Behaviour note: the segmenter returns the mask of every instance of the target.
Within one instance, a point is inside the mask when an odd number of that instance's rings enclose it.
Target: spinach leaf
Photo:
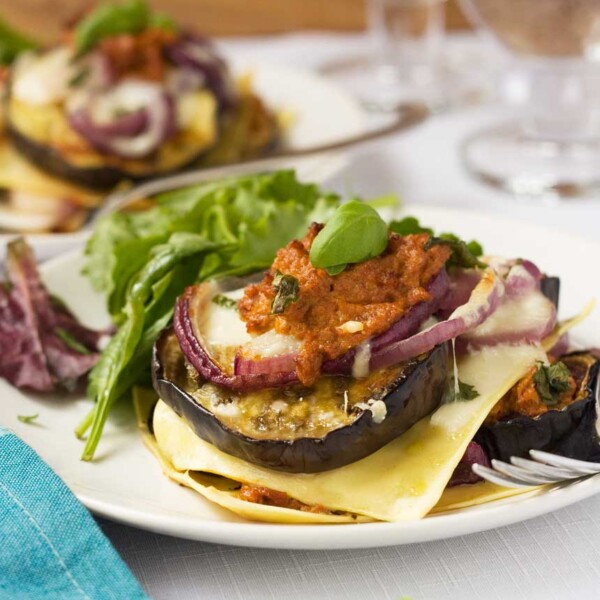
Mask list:
[[[330,220],[314,239],[310,252],[310,260],[314,267],[326,269],[334,267],[336,273],[343,265],[358,263],[380,255],[386,248],[388,241],[388,227],[375,209],[362,202],[354,200],[339,207]]]
[[[269,267],[277,250],[294,238],[303,237],[310,222],[327,220],[338,204],[338,196],[322,193],[317,186],[299,183],[291,170],[271,173],[231,178],[165,193],[155,198],[156,206],[144,212],[111,214],[99,222],[86,246],[86,263],[84,271],[96,290],[103,292],[112,318],[119,328],[92,371],[88,381],[88,395],[96,401],[93,409],[74,431],[81,438],[92,426],[83,457],[90,461],[97,446],[110,407],[119,399],[128,395],[133,385],[150,383],[150,358],[154,341],[171,319],[175,301],[187,285],[213,277],[244,274]]]
[[[36,49],[39,45],[27,37],[11,28],[5,21],[0,19],[0,65],[8,66],[16,59],[19,54],[26,51]]]

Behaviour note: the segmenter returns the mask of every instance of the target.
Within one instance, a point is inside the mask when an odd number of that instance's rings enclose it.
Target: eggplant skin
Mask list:
[[[163,401],[182,417],[198,436],[224,452],[260,466],[282,471],[297,473],[312,473],[330,470],[355,462],[373,453],[403,433],[418,421],[434,411],[439,405],[448,381],[448,349],[446,344],[438,346],[428,353],[408,362],[402,374],[383,400],[386,404],[387,412],[385,419],[379,424],[374,423],[371,411],[365,411],[349,425],[332,430],[320,438],[300,438],[292,440],[258,440],[226,427],[216,416],[198,403],[175,383],[164,378],[163,353],[170,336],[175,335],[170,327],[163,332],[154,345],[152,367],[154,388]]]
[[[595,391],[600,365],[598,359],[586,352],[574,352],[561,357],[571,371],[574,363],[586,362],[586,373],[579,385],[581,397],[562,410],[551,410],[536,417],[521,416],[487,425],[483,425],[475,436],[475,441],[483,447],[489,457],[509,462],[511,456],[524,457],[529,458],[529,449],[537,449],[581,460],[600,462],[600,446],[596,429],[597,415]]]
[[[172,170],[156,171],[149,170],[145,173],[132,173],[110,165],[90,167],[83,167],[73,164],[64,158],[59,151],[29,138],[7,122],[6,127],[6,133],[16,149],[36,166],[49,174],[83,187],[96,191],[107,191],[115,187],[119,182],[126,180],[141,182],[163,176],[175,174],[194,166],[207,152],[211,148],[203,148],[189,160]]]
[[[560,278],[555,276],[544,276],[540,282],[540,287],[542,294],[552,302],[558,310],[560,290]]]

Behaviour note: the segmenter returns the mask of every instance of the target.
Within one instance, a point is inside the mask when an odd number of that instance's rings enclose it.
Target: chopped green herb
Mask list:
[[[68,331],[62,328],[58,327],[54,329],[55,334],[71,349],[81,354],[91,354],[90,350],[73,337]]]
[[[273,280],[273,286],[276,290],[276,294],[271,305],[271,314],[281,314],[290,303],[297,301],[298,298],[299,286],[298,280],[294,277],[277,271]]]
[[[17,418],[20,422],[28,424],[33,424],[39,416],[38,412],[37,414],[29,415],[18,415]]]
[[[212,302],[221,307],[231,309],[237,309],[237,301],[222,294],[218,294],[212,298]]]
[[[442,398],[442,404],[471,400],[479,396],[479,393],[474,386],[466,383],[458,379],[458,387],[454,377],[453,375],[448,382],[448,386]]]
[[[403,236],[413,234],[428,233],[431,237],[433,234],[433,229],[422,226],[417,218],[411,216],[407,216],[401,220],[395,220],[390,222],[389,227],[392,232]]]
[[[340,273],[347,264],[359,263],[379,255],[386,249],[388,241],[388,229],[386,224],[374,208],[362,202],[354,200],[339,207],[330,220],[314,239],[310,252],[310,261],[316,268],[332,269],[334,273]]]
[[[477,242],[473,241],[468,244],[458,238],[455,234],[444,233],[437,237],[431,237],[426,243],[424,247],[427,250],[436,245],[446,245],[452,250],[452,254],[448,262],[448,266],[453,266],[461,268],[485,268],[488,266],[477,258],[482,254],[481,245]]]
[[[559,361],[551,365],[544,365],[542,362],[538,363],[538,368],[533,377],[533,382],[536,390],[542,402],[548,406],[555,406],[559,404],[560,400],[560,393],[569,390],[569,385],[570,373],[567,366],[562,362]]]

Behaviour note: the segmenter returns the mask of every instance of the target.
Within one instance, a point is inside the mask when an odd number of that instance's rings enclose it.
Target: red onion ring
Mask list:
[[[235,97],[233,85],[230,79],[226,63],[217,55],[211,45],[203,38],[187,34],[166,48],[167,57],[177,66],[193,71],[202,75],[208,88],[215,94],[220,107],[227,108],[235,105]]]
[[[79,108],[69,114],[69,122],[72,128],[89,142],[99,152],[118,156],[129,159],[137,159],[146,157],[157,149],[161,143],[173,135],[176,127],[175,107],[172,98],[162,91],[153,98],[148,98],[148,105],[130,114],[121,117],[109,124],[98,124],[93,121],[88,110],[84,108]]]
[[[436,311],[438,306],[448,289],[449,281],[445,268],[439,274],[434,277],[427,287],[428,292],[433,296],[429,302],[421,302],[410,308],[408,312],[391,326],[388,330],[374,337],[369,343],[371,355],[375,355],[386,346],[414,334],[424,322]],[[254,375],[278,372],[283,373],[288,372],[295,373],[296,354],[292,353],[284,355],[259,359],[248,358],[238,351],[234,363],[234,374],[239,375]],[[339,357],[324,362],[321,369],[323,373],[335,375],[351,375],[357,349],[353,348]]]

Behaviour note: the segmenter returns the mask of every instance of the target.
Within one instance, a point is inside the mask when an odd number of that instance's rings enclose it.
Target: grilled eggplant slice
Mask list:
[[[535,417],[519,416],[491,424],[483,424],[474,440],[483,447],[489,457],[507,461],[513,456],[528,457],[529,449],[538,449],[577,459],[600,462],[600,446],[598,441],[597,422],[596,391],[600,361],[589,352],[573,352],[559,358],[568,368],[575,380],[577,389],[573,402],[561,410],[551,410]]]
[[[185,420],[199,437],[227,453],[259,465],[283,471],[308,473],[324,471],[351,463],[371,454],[404,432],[438,407],[447,384],[448,349],[442,344],[426,354],[395,367],[378,371],[363,379],[324,377],[312,388],[305,388],[300,385],[249,392],[233,392],[202,380],[196,371],[186,363],[173,330],[167,328],[155,343],[153,359],[153,382],[158,395]]]
[[[9,138],[20,153],[39,168],[54,176],[94,190],[105,190],[111,188],[124,179],[138,181],[178,172],[194,164],[215,145],[218,135],[218,126],[215,103],[211,96],[198,94],[198,115],[193,128],[180,131],[173,138],[164,142],[158,151],[144,159],[126,159],[115,156],[104,155],[91,148],[69,125],[62,108],[59,104],[40,107],[29,105],[9,97],[6,114],[6,131]]]

